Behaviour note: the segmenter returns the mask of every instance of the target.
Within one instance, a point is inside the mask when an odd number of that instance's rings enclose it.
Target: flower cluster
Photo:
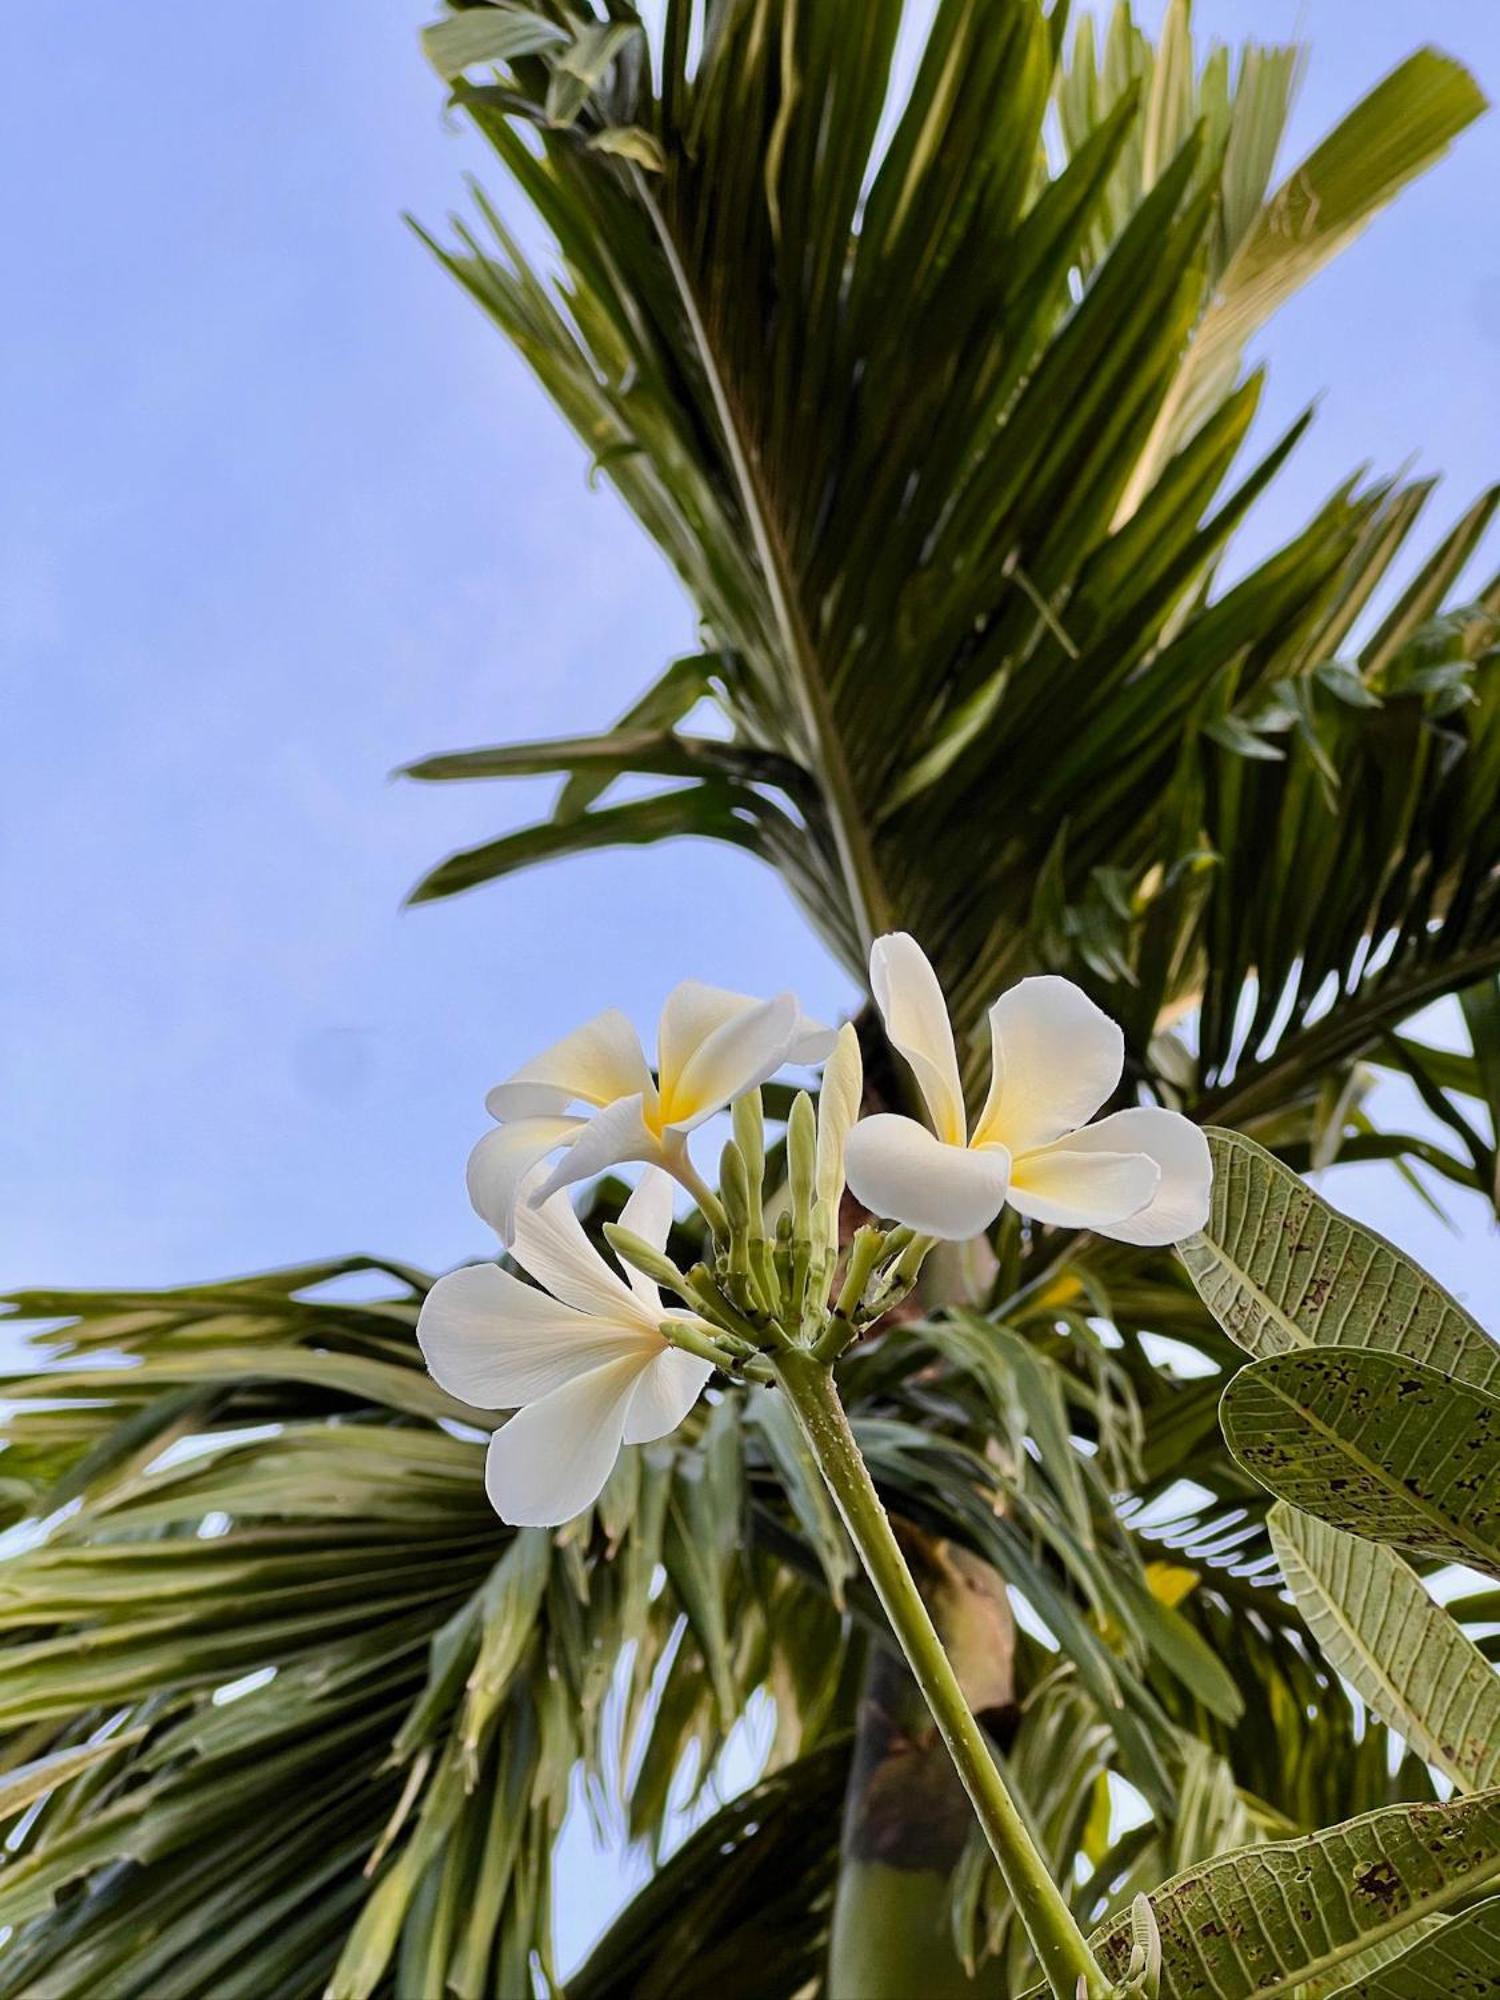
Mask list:
[[[1035,1222],[1090,1229],[1136,1245],[1166,1245],[1196,1232],[1207,1218],[1211,1169],[1203,1134],[1177,1112],[1136,1106],[1089,1123],[1121,1083],[1123,1035],[1080,989],[1061,977],[1024,979],[990,1008],[991,1082],[983,1108],[970,1128],[950,1018],[934,971],[912,937],[893,933],[873,946],[870,983],[890,1041],[909,1066],[930,1124],[889,1112],[858,1119],[863,1074],[853,1028],[834,1034],[805,1019],[790,993],[765,1002],[690,981],[676,988],[663,1007],[654,1074],[631,1024],[615,1011],[597,1017],[497,1086],[486,1101],[497,1125],[476,1146],[467,1172],[472,1201],[534,1285],[493,1264],[457,1271],[432,1287],[417,1332],[432,1376],[469,1405],[516,1412],[492,1437],[486,1483],[496,1510],[514,1524],[559,1524],[596,1500],[623,1445],[659,1439],[682,1421],[714,1369],[754,1374],[776,1348],[805,1347],[827,1361],[909,1291],[934,1240],[964,1240],[986,1230],[1007,1204]],[[788,1123],[786,1185],[773,1229],[765,1206],[760,1087],[785,1065],[827,1061],[817,1111],[800,1095]],[[622,1269],[615,1271],[589,1241],[565,1191],[575,1182],[627,1161],[648,1169],[608,1236]],[[673,1181],[688,1189],[712,1227],[711,1257],[685,1273],[668,1257]],[[726,1107],[735,1119],[715,1195],[688,1155],[688,1133]],[[859,1203],[893,1226],[861,1228],[849,1246],[836,1298],[840,1201],[846,1184]],[[661,1284],[684,1304],[663,1306]]]

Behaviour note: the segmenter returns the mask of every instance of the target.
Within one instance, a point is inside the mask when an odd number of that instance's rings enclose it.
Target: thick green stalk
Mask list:
[[[788,1349],[769,1357],[955,1765],[1057,2000],[1109,2000],[1111,1989],[1041,1855],[1037,1851],[968,1704],[913,1579],[847,1421],[828,1366],[806,1350]]]

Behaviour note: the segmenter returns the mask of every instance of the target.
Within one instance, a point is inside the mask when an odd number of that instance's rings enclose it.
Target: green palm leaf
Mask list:
[[[590,1520],[562,1539],[504,1531],[484,1500],[477,1414],[433,1393],[412,1336],[422,1278],[367,1306],[326,1302],[318,1288],[346,1267],[329,1266],[171,1294],[28,1294],[42,1368],[13,1383],[7,1424],[16,1490],[36,1517],[71,1492],[72,1504],[7,1558],[0,1597],[7,1666],[0,1712],[0,1798],[11,1836],[0,1878],[0,1922],[14,1928],[0,1972],[0,1993],[321,1993],[522,1990],[534,1952],[550,1950],[550,1857],[580,1761],[596,1776],[633,1740],[640,1759],[629,1806],[656,1828],[669,1785],[691,1752],[705,1778],[747,1692],[772,1675],[781,1686],[784,1756],[847,1719],[860,1642],[794,1568],[767,1564],[739,1539],[740,1427],[727,1408],[674,1448],[628,1453]],[[708,1477],[722,1534],[711,1545],[668,1529],[693,1517]],[[613,1666],[630,1643],[636,1678],[616,1688]],[[724,1700],[704,1699],[711,1655]]]
[[[698,53],[693,6],[673,8],[651,65],[624,9],[608,50],[561,0],[541,13],[471,9],[437,30],[440,69],[562,250],[562,283],[547,282],[486,200],[441,257],[518,348],[688,587],[712,650],[703,679],[736,746],[782,759],[782,780],[595,807],[611,764],[647,777],[694,753],[636,731],[687,713],[669,677],[598,750],[584,791],[574,749],[557,746],[567,833],[529,828],[441,865],[416,892],[427,899],[587,846],[699,833],[769,859],[856,975],[870,931],[901,923],[920,933],[968,1021],[1018,972],[1051,963],[1106,988],[1149,1075],[1162,1014],[1204,1001],[1193,1093],[1234,1121],[1291,1107],[1317,1138],[1316,1086],[1421,1005],[1500,964],[1492,794],[1500,761],[1500,684],[1489,660],[1500,596],[1438,616],[1497,504],[1489,493],[1442,540],[1373,631],[1363,615],[1408,545],[1431,485],[1348,484],[1292,542],[1219,596],[1212,579],[1229,538],[1296,438],[1235,476],[1258,387],[1241,372],[1249,336],[1483,108],[1472,78],[1432,50],[1404,62],[1277,186],[1272,174],[1297,69],[1296,50],[1197,53],[1180,3],[1155,50],[1118,8],[1101,48],[1084,16],[1072,44],[1033,0],[950,0],[936,11],[899,118],[884,121],[903,10],[898,0],[860,9],[857,34],[810,8],[717,9]],[[543,746],[521,759],[423,760],[428,774],[535,769]],[[1256,997],[1251,1035],[1234,1012],[1247,985]],[[1323,1020],[1310,1012],[1331,977],[1339,992]],[[1042,129],[1055,111],[1063,145],[1050,157]],[[504,54],[523,21],[540,45]],[[469,73],[497,59],[502,82]]]
[[[567,1983],[571,2000],[623,2000],[645,1992],[676,2000],[710,1991],[724,2000],[790,2000],[818,1978],[827,1946],[840,1813],[849,1760],[848,1743],[840,1740],[788,1765],[721,1808],[662,1866]]]

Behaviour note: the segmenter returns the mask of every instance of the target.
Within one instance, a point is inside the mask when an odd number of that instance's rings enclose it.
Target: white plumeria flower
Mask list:
[[[914,938],[898,932],[877,939],[871,954],[872,989],[889,1039],[915,1073],[933,1129],[904,1116],[878,1113],[856,1125],[847,1142],[847,1184],[867,1209],[937,1238],[962,1241],[987,1228],[1007,1202],[1030,1220],[1095,1231],[1137,1245],[1169,1245],[1198,1231],[1208,1218],[1211,1179],[1210,1153],[1202,1132],[1181,1114],[1158,1108],[1128,1108],[1088,1125],[1121,1080],[1124,1052],[1123,1032],[1076,985],[1056,975],[1026,978],[990,1008],[993,1081],[974,1131],[969,1132],[953,1035],[937,976]]]
[[[464,1268],[437,1281],[421,1308],[416,1334],[429,1370],[442,1389],[477,1408],[517,1411],[492,1437],[486,1463],[486,1490],[497,1512],[513,1526],[558,1526],[591,1505],[604,1487],[623,1445],[652,1442],[675,1429],[691,1409],[713,1369],[710,1362],[672,1347],[659,1330],[665,1320],[681,1320],[710,1332],[697,1316],[664,1309],[656,1286],[633,1270],[623,1279],[590,1243],[565,1192],[538,1205],[518,1207],[513,1255],[543,1290],[492,1264]],[[665,1247],[672,1220],[672,1185],[664,1174],[649,1170],[620,1213],[620,1224],[659,1250]]]
[[[567,1149],[557,1170],[536,1185],[536,1202],[611,1166],[635,1160],[661,1166],[698,1192],[687,1153],[687,1134],[730,1101],[765,1082],[785,1064],[821,1061],[833,1042],[831,1033],[805,1018],[791,992],[766,1001],[689,980],[677,986],[665,1001],[658,1033],[658,1075],[653,1076],[636,1030],[619,1010],[607,1010],[550,1048],[489,1092],[485,1106],[500,1123],[477,1144],[468,1163],[468,1187],[475,1209],[509,1244],[515,1231],[518,1187],[538,1163],[562,1147]]]

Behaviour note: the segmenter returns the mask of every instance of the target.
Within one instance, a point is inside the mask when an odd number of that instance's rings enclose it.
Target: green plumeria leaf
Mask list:
[[[1500,1898],[1496,1897],[1447,1922],[1398,1957],[1332,1996],[1332,2000],[1477,2000],[1500,1993]]]
[[[1480,1390],[1500,1388],[1500,1347],[1442,1287],[1383,1237],[1342,1215],[1265,1149],[1241,1133],[1212,1129],[1208,1133],[1214,1171],[1211,1215],[1203,1232],[1180,1245],[1179,1254],[1203,1300],[1230,1337],[1254,1356],[1267,1356],[1314,1345],[1383,1350],[1429,1364]]]
[[[1500,1792],[1491,1791],[1460,1802],[1391,1806],[1308,1836],[1259,1846],[1195,1865],[1149,1894],[1163,1951],[1160,2000],[1277,2000],[1357,1959],[1368,1949],[1500,1881]],[[1127,1976],[1135,1933],[1130,1912],[1095,1931],[1089,1940],[1107,1977],[1119,1981]]]
[[[1500,1677],[1448,1612],[1435,1603],[1409,1565],[1391,1549],[1339,1530],[1307,1513],[1279,1504],[1270,1511],[1270,1528],[1282,1575],[1328,1663],[1350,1683],[1376,1714],[1465,1792],[1500,1786]]]
[[[1424,1365],[1393,1354],[1325,1351],[1277,1355],[1241,1370],[1226,1388],[1220,1412],[1225,1435],[1240,1463],[1281,1498],[1345,1531],[1438,1559],[1468,1563],[1500,1577],[1500,1400]]]

